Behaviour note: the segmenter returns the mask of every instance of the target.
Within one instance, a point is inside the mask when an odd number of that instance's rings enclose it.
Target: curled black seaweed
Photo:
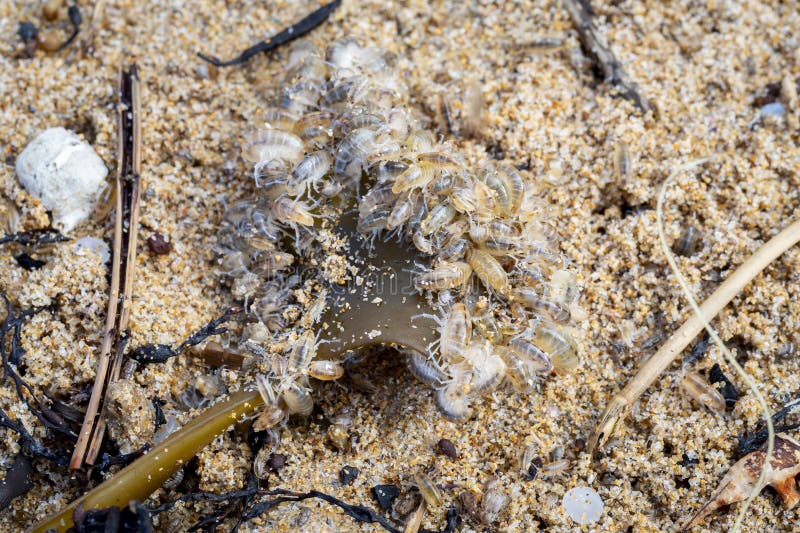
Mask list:
[[[160,363],[164,362],[171,358],[181,354],[191,347],[201,343],[211,336],[221,334],[226,332],[227,328],[220,326],[228,320],[232,314],[238,313],[238,309],[234,308],[226,310],[221,317],[211,320],[211,321],[192,334],[185,340],[175,348],[167,344],[150,344],[138,347],[126,355],[141,364]]]
[[[240,516],[232,531],[237,532],[241,523],[259,516],[271,509],[287,502],[298,502],[310,499],[319,499],[338,507],[348,516],[359,522],[377,524],[390,533],[398,533],[402,531],[376,511],[365,506],[350,504],[323,492],[315,490],[302,493],[278,488],[264,491],[258,489],[258,483],[254,476],[251,476],[245,489],[220,494],[205,492],[197,492],[186,494],[149,510],[152,515],[156,515],[171,508],[179,502],[196,502],[203,501],[222,504],[191,527],[188,531],[204,530],[221,524],[237,506],[241,505]],[[458,523],[458,510],[452,507],[447,510],[445,528],[438,532],[422,529],[421,533],[453,533]],[[249,504],[259,496],[273,496],[274,498],[264,500]]]
[[[768,432],[766,427],[761,427],[752,433],[741,435],[738,439],[738,452],[739,456],[744,456],[752,452],[761,448],[766,442],[768,438]],[[773,414],[772,418],[775,434],[793,430],[800,427],[800,423],[789,424],[778,426],[777,424],[782,421],[788,416],[800,412],[800,398],[787,403],[781,410]]]
[[[0,244],[15,242],[24,246],[35,247],[46,244],[65,242],[71,240],[54,229],[46,228],[7,234],[0,237]]]
[[[237,57],[231,60],[223,61],[199,52],[197,54],[200,58],[218,67],[222,67],[240,65],[252,57],[260,53],[266,53],[308,33],[323,23],[334,10],[341,4],[341,0],[335,0],[324,5],[298,22],[273,36],[258,43],[245,50]]]
[[[77,4],[73,4],[68,9],[68,16],[73,29],[73,31],[64,43],[62,43],[56,51],[60,52],[71,44],[80,32],[80,28],[82,21],[82,17],[80,9]]]

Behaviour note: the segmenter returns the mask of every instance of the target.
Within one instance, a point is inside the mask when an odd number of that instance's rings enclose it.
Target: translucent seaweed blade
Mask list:
[[[356,231],[356,213],[350,212],[340,218],[338,228],[349,240],[349,261],[357,267],[359,272],[349,284],[332,287],[328,308],[320,320],[322,342],[317,349],[318,356],[322,358],[333,358],[348,351],[379,344],[390,344],[412,349],[424,354],[428,353],[428,347],[438,336],[435,321],[420,315],[435,313],[428,300],[414,289],[415,261],[421,263],[424,259],[411,247],[394,239],[384,240],[382,234],[371,242]]]

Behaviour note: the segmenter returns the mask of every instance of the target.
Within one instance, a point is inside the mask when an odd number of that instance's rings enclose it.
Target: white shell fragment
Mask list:
[[[568,491],[564,496],[562,502],[562,506],[569,517],[579,524],[591,524],[597,522],[602,515],[604,508],[603,501],[596,491],[588,487],[577,487]]]
[[[53,213],[53,227],[66,234],[80,223],[88,218],[93,209],[96,200],[104,185],[108,170],[91,145],[82,140],[73,132],[61,127],[47,129],[29,143],[16,160],[16,172],[23,187],[31,194],[39,198],[46,209]]]

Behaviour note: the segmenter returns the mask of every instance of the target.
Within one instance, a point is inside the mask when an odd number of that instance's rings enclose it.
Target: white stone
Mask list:
[[[602,515],[604,509],[604,505],[603,501],[596,491],[589,487],[577,487],[568,491],[564,496],[562,501],[562,505],[568,516],[578,523],[585,525],[594,523],[598,521]]]
[[[60,127],[47,129],[28,144],[16,160],[16,170],[20,183],[31,194],[39,198],[46,209],[53,213],[53,227],[66,234],[90,216],[98,196],[103,189],[108,171],[103,161],[97,154],[92,146],[82,140],[73,132]]]

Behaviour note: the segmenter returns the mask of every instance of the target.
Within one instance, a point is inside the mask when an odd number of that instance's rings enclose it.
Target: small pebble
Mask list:
[[[42,15],[46,20],[50,21],[54,21],[58,17],[60,9],[62,6],[62,0],[48,0],[42,8]]]
[[[443,438],[439,440],[436,446],[438,453],[445,455],[453,459],[458,459],[458,452],[455,446],[452,441]]]
[[[562,506],[569,517],[579,524],[591,524],[597,522],[602,515],[604,509],[604,505],[600,496],[592,489],[588,487],[577,487],[568,491],[564,496],[562,502]]]
[[[390,509],[394,500],[400,495],[400,489],[394,485],[375,485],[371,490],[373,495],[381,509],[386,510]]]
[[[340,482],[344,485],[348,485],[352,483],[358,476],[360,472],[358,468],[350,466],[344,466],[339,473],[339,478]]]
[[[774,102],[765,105],[760,108],[760,115],[763,117],[771,117],[778,118],[782,117],[785,113],[785,108],[783,104],[779,102]]]
[[[277,472],[285,466],[287,458],[284,454],[275,453],[271,453],[267,461],[267,465],[271,472]]]
[[[172,249],[172,244],[160,233],[156,232],[147,239],[147,245],[150,252],[156,255],[166,255],[170,253]]]

